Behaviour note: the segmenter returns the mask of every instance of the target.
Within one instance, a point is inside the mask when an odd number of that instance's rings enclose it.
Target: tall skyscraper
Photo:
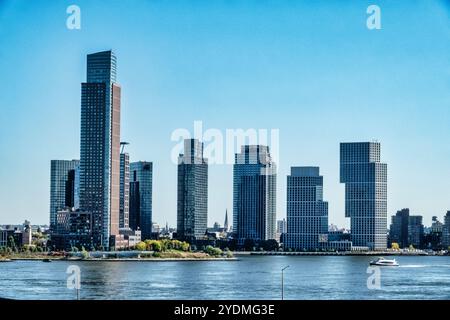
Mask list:
[[[268,240],[276,238],[276,166],[271,157],[268,146],[258,145],[245,145],[241,147],[241,153],[235,154],[235,163],[233,167],[233,232],[234,232],[239,244],[243,244],[247,238],[254,241]]]
[[[198,239],[204,236],[207,229],[208,195],[208,167],[207,160],[203,156],[203,143],[196,139],[186,139],[184,142],[184,154],[180,154],[178,160],[178,186],[177,209],[177,234],[178,238],[190,241]]]
[[[396,215],[391,217],[391,224],[389,233],[390,237],[390,242],[398,244],[400,248],[405,248],[409,246],[408,235],[408,226],[409,222],[410,212],[408,208],[404,208],[404,209],[397,211]]]
[[[151,238],[152,230],[152,187],[153,167],[152,162],[140,161],[138,162],[134,162],[130,164],[130,188],[129,221],[129,227],[134,230],[141,229],[141,236],[143,240]]]
[[[328,223],[328,202],[323,201],[323,177],[319,173],[319,167],[291,167],[291,174],[287,178],[287,231],[285,247],[290,249],[311,251],[325,248],[327,243]]]
[[[124,152],[120,154],[120,197],[119,212],[119,228],[129,228],[129,204],[130,182],[130,169],[129,154]]]
[[[81,98],[81,130],[80,153],[80,206],[81,210],[92,214],[92,227],[95,246],[108,249],[110,237],[119,234],[119,205],[120,183],[120,106],[121,88],[116,82],[116,57],[112,51],[106,51],[87,55],[87,82],[82,83]]]
[[[76,171],[79,167],[79,160],[51,160],[50,187],[50,227],[53,231],[56,226],[57,211],[64,209],[67,205],[67,201],[73,200],[74,202],[77,197],[75,194],[77,190],[76,181]]]
[[[450,247],[450,211],[447,211],[446,215],[444,217],[444,221],[442,235],[442,240],[443,248],[444,250],[448,250]]]
[[[408,227],[408,239],[409,245],[411,245],[416,248],[421,248],[424,235],[423,217],[421,216],[409,216]]]
[[[371,250],[381,250],[386,249],[387,245],[387,165],[380,162],[380,143],[376,142],[359,142],[355,143],[340,143],[340,182],[345,184],[345,211],[346,217],[349,217],[351,222],[351,237],[353,246],[363,247],[367,247]]]

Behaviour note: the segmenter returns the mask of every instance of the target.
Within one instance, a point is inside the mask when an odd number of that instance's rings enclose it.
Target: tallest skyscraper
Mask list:
[[[380,161],[380,143],[376,142],[355,142],[351,143],[341,143],[340,148],[340,182],[345,184],[345,215],[351,219],[351,238],[354,246],[361,247],[366,247],[372,250],[381,250],[386,249],[387,245],[387,164]]]
[[[106,51],[87,55],[87,82],[82,83],[81,106],[81,130],[80,153],[80,209],[92,214],[92,225],[94,245],[99,248],[107,249],[110,245],[110,237],[119,234],[119,205],[120,183],[120,106],[121,88],[116,82],[116,57],[112,51]]]

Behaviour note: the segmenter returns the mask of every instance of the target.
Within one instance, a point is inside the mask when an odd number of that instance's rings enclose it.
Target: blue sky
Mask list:
[[[280,154],[277,207],[279,219],[285,216],[286,178],[291,165],[319,165],[325,181],[324,197],[329,203],[329,221],[342,226],[349,226],[344,214],[344,186],[339,183],[339,141],[381,141],[383,161],[388,163],[388,216],[407,206],[413,213],[425,215],[425,224],[430,224],[432,214],[441,217],[450,207],[450,6],[444,1],[97,1],[44,1],[0,0],[0,223],[17,223],[29,218],[34,223],[48,223],[50,159],[79,159],[80,83],[85,80],[85,55],[96,51],[114,49],[118,58],[118,80],[122,87],[122,139],[132,143],[128,148],[132,161],[145,160],[154,161],[154,221],[162,224],[176,224],[176,166],[170,161],[170,153],[175,144],[169,138],[176,128],[193,129],[194,120],[202,120],[204,128],[280,129]],[[209,224],[223,221],[225,209],[232,210],[232,165],[213,165],[209,172]],[[73,3],[81,8],[81,30],[66,29],[66,8]],[[382,30],[368,30],[366,9],[372,3],[381,7]]]

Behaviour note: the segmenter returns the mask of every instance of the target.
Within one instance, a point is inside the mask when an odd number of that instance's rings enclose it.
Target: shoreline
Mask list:
[[[80,259],[68,258],[70,259],[62,258],[46,258],[14,257],[7,260],[3,260],[4,262],[21,261],[37,261],[48,260],[52,262],[56,261],[83,262],[158,262],[181,261],[232,261],[236,261],[240,259],[234,258],[173,258],[98,258]]]

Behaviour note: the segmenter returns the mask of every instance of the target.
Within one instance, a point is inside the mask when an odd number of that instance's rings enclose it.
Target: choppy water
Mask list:
[[[48,264],[40,261],[19,261],[0,263],[0,297],[19,299],[75,299],[75,291],[67,289],[67,267],[73,263],[81,268],[81,299],[281,299],[281,268],[287,265],[291,266],[285,271],[285,299],[450,299],[450,257],[396,257],[401,267],[381,267],[381,288],[377,290],[368,290],[367,279],[371,275],[367,273],[368,262],[375,257],[338,256],[252,256],[241,258],[237,261],[151,262],[77,262],[57,261]]]

